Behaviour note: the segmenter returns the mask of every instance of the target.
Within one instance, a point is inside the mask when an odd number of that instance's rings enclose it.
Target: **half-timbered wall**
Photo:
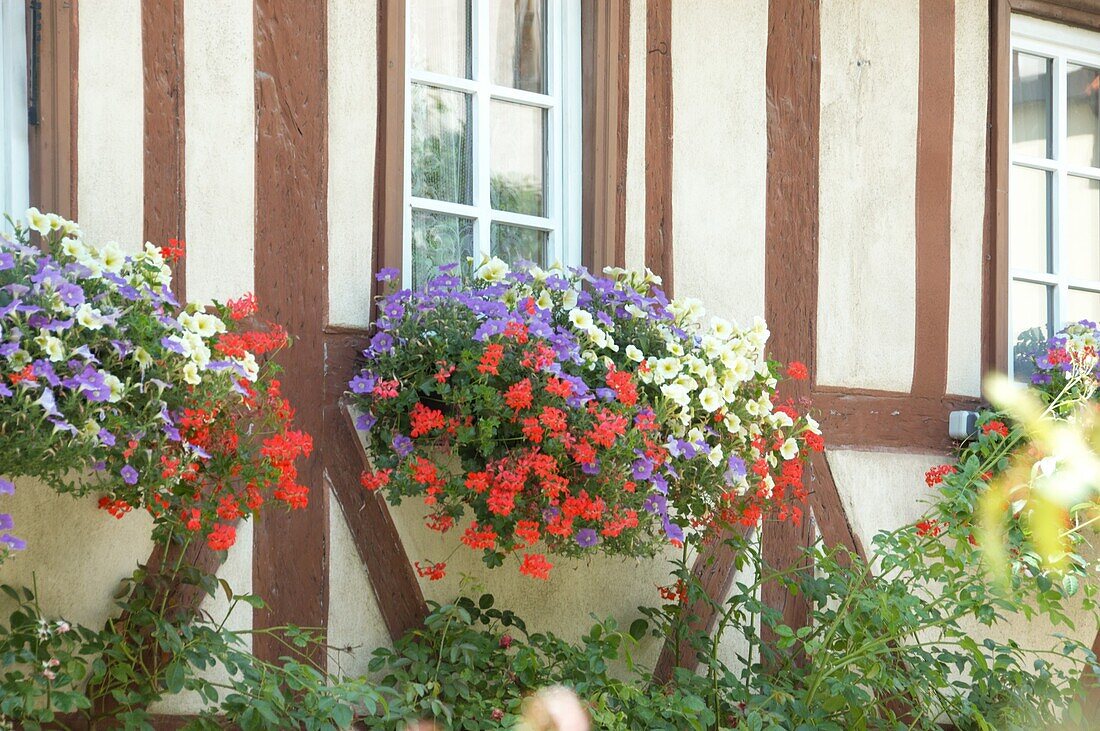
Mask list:
[[[628,85],[617,140],[621,164],[619,204],[625,208],[625,265],[657,269],[679,296],[698,296],[713,313],[743,321],[768,313],[781,357],[810,363],[816,380],[807,391],[822,412],[829,452],[815,464],[814,514],[824,540],[867,548],[876,532],[916,518],[930,495],[921,476],[947,453],[946,414],[976,402],[989,339],[987,158],[991,3],[981,0],[623,0],[614,35],[624,45],[615,78]],[[261,305],[302,340],[287,368],[296,404],[320,446],[305,474],[313,484],[311,512],[245,526],[221,573],[238,591],[256,590],[274,607],[256,622],[327,625],[332,645],[358,648],[341,662],[343,672],[363,671],[369,651],[416,618],[421,599],[449,600],[469,573],[534,626],[577,638],[595,613],[628,624],[667,578],[667,562],[558,561],[550,582],[536,584],[509,568],[487,572],[475,554],[422,527],[422,509],[410,502],[392,510],[392,531],[375,503],[359,494],[353,444],[335,404],[369,320],[373,271],[379,267],[387,192],[403,182],[388,179],[386,87],[396,0],[299,3],[292,0],[99,0],[79,3],[78,210],[88,236],[136,248],[152,232],[174,231],[187,240],[186,295],[199,301],[259,291]],[[149,554],[148,519],[133,513],[120,522],[93,508],[21,483],[11,511],[30,548],[0,571],[4,582],[30,583],[32,568],[47,608],[95,625],[107,616],[115,583]],[[444,581],[417,580],[399,560],[402,545],[409,560],[450,558]],[[775,546],[807,538],[764,533],[765,548],[778,560],[794,560]],[[654,662],[662,648],[652,642],[640,648],[639,661]],[[183,698],[160,710],[181,713],[190,707]],[[712,586],[728,592],[732,577],[717,577]],[[1045,627],[1015,629],[1038,638]]]

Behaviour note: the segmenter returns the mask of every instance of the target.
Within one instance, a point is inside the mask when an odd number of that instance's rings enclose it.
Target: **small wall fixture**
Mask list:
[[[966,410],[956,410],[949,413],[949,436],[953,439],[962,441],[977,435],[978,430],[977,425],[978,412]]]

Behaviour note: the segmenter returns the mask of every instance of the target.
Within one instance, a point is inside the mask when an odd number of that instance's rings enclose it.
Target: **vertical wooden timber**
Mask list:
[[[323,421],[324,375],[322,329],[326,309],[327,227],[327,53],[326,4],[284,0],[257,0],[254,5],[256,138],[255,281],[257,298],[264,316],[285,326],[295,342],[279,358],[285,395],[297,408],[297,426],[314,436],[316,447],[312,457],[300,465],[300,482],[310,488],[308,508],[290,513],[271,509],[256,523],[253,566],[253,588],[268,604],[253,615],[257,629],[288,624],[324,629],[328,621],[328,498],[323,479],[324,436]],[[253,651],[263,660],[274,660],[285,651],[277,638],[257,634]],[[323,665],[323,654],[314,659]]]
[[[801,360],[816,374],[816,333],[818,290],[818,208],[820,80],[820,12],[817,0],[773,0],[769,5],[766,83],[768,156],[765,243],[765,317],[772,332],[771,354],[782,362]],[[764,569],[781,570],[806,562],[804,549],[814,541],[813,522],[807,513],[799,523],[770,521],[762,525],[761,538]],[[761,586],[763,602],[781,613],[783,623],[796,629],[807,624],[810,608],[804,596],[792,594],[781,584],[773,580]],[[799,400],[810,395],[807,382],[790,381],[785,395]],[[777,636],[767,624],[760,629],[763,642],[773,647]],[[810,486],[815,492],[823,487],[819,482]]]
[[[645,178],[646,224],[645,265],[664,279],[664,291],[671,297],[674,290],[672,209],[673,137],[672,18],[672,0],[647,0],[646,110],[645,151]]]
[[[625,266],[625,204],[629,90],[629,0],[586,0],[581,5],[582,55],[582,263],[599,273],[606,266]]]
[[[76,3],[62,0],[41,0],[40,27],[28,29],[28,54],[38,53],[38,77],[30,80],[38,85],[30,91],[37,96],[38,122],[29,126],[30,180],[30,205],[74,219],[77,215],[77,117],[78,77],[78,8]],[[27,20],[31,24],[30,0],[27,0]]]
[[[951,202],[954,93],[955,0],[921,0],[919,10],[919,69],[915,201],[916,232],[915,277],[916,320],[912,393],[924,396],[941,396],[947,391],[951,256]]]
[[[169,239],[185,239],[185,209],[184,56],[183,0],[164,0],[141,3],[144,89],[144,192],[143,236],[145,240],[163,247]],[[173,274],[173,293],[182,304],[186,298],[186,266],[177,266]]]

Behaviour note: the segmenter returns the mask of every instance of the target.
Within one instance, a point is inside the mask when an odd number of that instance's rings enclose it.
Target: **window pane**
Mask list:
[[[490,122],[491,130],[491,164],[490,197],[491,205],[494,209],[534,215],[544,215],[545,121],[545,110],[536,107],[494,100],[491,106]]]
[[[1071,289],[1067,291],[1066,304],[1066,311],[1064,315],[1064,323],[1067,324],[1084,320],[1096,323],[1100,322],[1100,293],[1081,290]]]
[[[510,263],[522,261],[529,261],[541,266],[547,266],[548,232],[517,226],[497,223],[493,223],[491,230],[491,245],[493,254]]]
[[[1052,288],[1045,285],[1016,281],[1012,281],[1010,293],[1010,340],[1014,348],[1014,375],[1017,380],[1027,381],[1033,370],[1027,363],[1027,355],[1033,353],[1048,337],[1048,325],[1052,318]]]
[[[1010,264],[1011,268],[1042,272],[1051,272],[1050,250],[1051,244],[1050,212],[1051,208],[1051,174],[1046,171],[1018,166],[1012,166],[1010,182],[1010,217],[1009,226],[1010,248]]]
[[[472,187],[471,144],[469,124],[471,99],[468,94],[417,84],[412,84],[412,142],[411,157],[412,196],[470,204]]]
[[[438,267],[456,262],[465,267],[467,257],[473,257],[473,221],[455,216],[422,210],[413,210],[411,231],[412,251],[412,285],[418,287],[438,273]]]
[[[409,62],[411,69],[432,72],[470,79],[471,59],[470,47],[471,29],[470,0],[409,0],[408,18],[409,26]]]
[[[1051,158],[1050,146],[1051,110],[1051,60],[1019,52],[1013,52],[1012,113],[1012,154]]]
[[[1069,64],[1067,75],[1067,134],[1065,159],[1072,164],[1096,167],[1100,167],[1100,100],[1100,70],[1092,68]]]
[[[545,65],[546,25],[545,0],[493,0],[490,15],[490,32],[493,44],[492,59],[493,81],[501,85],[538,93],[546,93]]]
[[[1074,176],[1067,176],[1062,231],[1062,255],[1069,275],[1077,279],[1100,280],[1100,181]]]

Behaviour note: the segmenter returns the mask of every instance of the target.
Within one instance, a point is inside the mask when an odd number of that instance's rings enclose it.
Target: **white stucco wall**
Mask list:
[[[143,73],[140,0],[100,0],[80,5],[77,122],[77,189],[79,218],[88,240],[99,244],[115,239],[127,251],[139,250],[143,242]]]
[[[647,9],[645,0],[630,0],[628,132],[626,192],[626,231],[625,235],[626,253],[625,267],[640,271],[645,265],[645,190],[646,186],[645,165],[646,78],[647,44]]]
[[[57,495],[46,485],[25,479],[16,481],[16,494],[0,498],[0,512],[12,513],[15,527],[12,533],[28,542],[26,550],[16,553],[0,567],[0,582],[17,587],[37,585],[39,604],[44,614],[99,629],[116,612],[113,596],[121,580],[131,575],[138,563],[148,559],[153,545],[149,537],[153,522],[144,511],[134,511],[118,520],[97,507],[94,495],[81,498]],[[0,616],[7,617],[13,604],[5,594],[0,599]]]
[[[951,288],[947,390],[951,393],[975,396],[980,394],[981,352],[982,273],[986,183],[985,170],[988,79],[982,70],[988,67],[988,4],[982,0],[959,0],[956,4],[954,135],[953,139],[951,223]]]
[[[764,240],[766,180],[766,133],[765,72],[768,12],[766,3],[744,0],[701,0],[672,4],[673,119],[674,123],[672,192],[675,284],[677,296],[698,296],[712,313],[745,321],[764,313]]]
[[[820,221],[818,381],[823,384],[908,391],[911,384],[914,355],[915,281],[915,167],[918,66],[918,4],[907,0],[823,0],[821,7]]]
[[[329,54],[328,143],[329,323],[365,327],[369,321],[372,264],[375,146],[377,119],[377,15],[375,6],[352,0],[328,0],[328,50]]]
[[[346,677],[355,677],[367,674],[367,666],[374,649],[391,644],[387,628],[369,580],[368,573],[357,552],[351,532],[335,495],[330,490],[329,559],[329,588],[328,645],[347,651],[330,655],[330,671]]]
[[[255,145],[253,5],[249,0],[189,0],[184,4],[186,227],[188,300],[202,302],[235,298],[254,289]]]

